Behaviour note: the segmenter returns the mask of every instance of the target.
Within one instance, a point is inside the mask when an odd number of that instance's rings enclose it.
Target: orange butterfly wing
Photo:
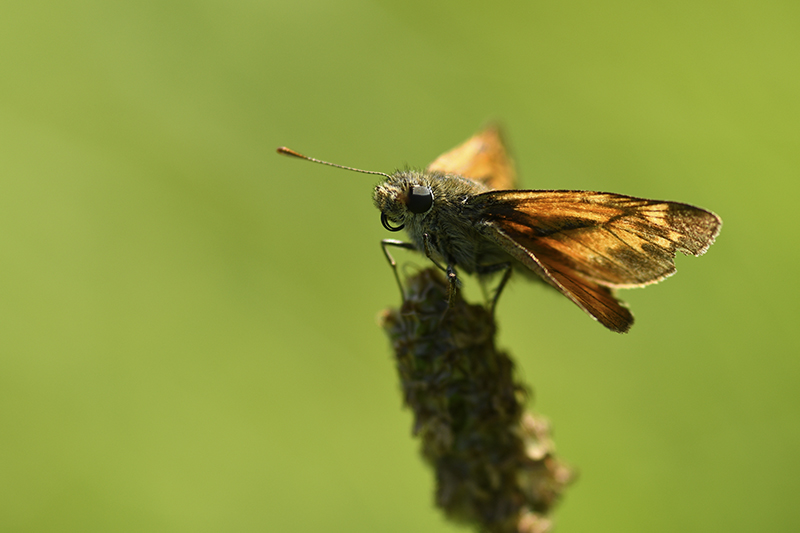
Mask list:
[[[649,200],[614,194],[579,191],[494,191],[475,196],[471,202],[481,208],[490,237],[515,258],[542,276],[545,280],[610,329],[621,332],[628,331],[633,321],[632,315],[613,295],[611,288],[639,287],[660,281],[675,272],[674,257],[677,250],[685,254],[701,255],[713,242],[721,227],[721,219],[711,212],[685,204]]]
[[[462,176],[479,182],[494,190],[512,189],[516,188],[516,171],[503,141],[499,126],[492,125],[478,133],[459,146],[441,155],[427,167],[426,172],[437,172]]]

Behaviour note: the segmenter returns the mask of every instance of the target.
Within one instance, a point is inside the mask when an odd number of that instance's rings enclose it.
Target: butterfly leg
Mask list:
[[[495,293],[491,303],[490,311],[493,316],[500,296],[505,286],[509,280],[511,276],[512,272],[512,267],[511,263],[505,263],[505,270],[502,278],[495,290]]]
[[[444,272],[448,273],[448,277],[450,277],[450,272],[449,274],[448,268],[443,267],[432,255],[431,248],[430,237],[428,233],[424,233],[423,235],[424,249],[426,257],[434,263],[434,265]]]
[[[455,266],[448,262],[447,267],[443,267],[432,255],[431,250],[430,237],[428,233],[424,233],[423,237],[425,252],[426,256],[441,270],[445,272],[447,276],[449,284],[448,302],[449,308],[454,305],[457,288],[459,280],[455,271]]]
[[[446,271],[449,283],[448,304],[449,307],[453,307],[455,303],[455,299],[459,280],[456,274],[454,266],[450,264],[448,264]]]
[[[405,294],[401,280],[398,271],[396,262],[390,253],[387,247],[389,246],[393,246],[410,250],[416,250],[416,247],[412,243],[391,239],[383,239],[381,242],[381,246],[385,256],[392,269],[403,299],[405,300]]]
[[[489,305],[489,310],[493,315],[500,297],[500,296],[512,273],[512,264],[508,262],[495,263],[497,264],[484,265],[479,268],[477,273],[482,276],[494,273],[500,270],[504,270],[503,275],[495,290],[494,294]]]

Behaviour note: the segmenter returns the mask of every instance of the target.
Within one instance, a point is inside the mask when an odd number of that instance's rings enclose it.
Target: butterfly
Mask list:
[[[387,249],[388,245],[421,251],[447,274],[452,291],[456,290],[459,271],[486,277],[504,270],[504,275],[496,289],[493,307],[513,270],[537,275],[610,330],[627,333],[633,323],[633,314],[614,294],[615,289],[641,287],[658,282],[675,273],[674,258],[677,252],[701,256],[714,241],[721,228],[721,219],[710,211],[682,203],[645,199],[611,193],[574,190],[516,190],[516,172],[498,126],[489,126],[458,146],[440,156],[423,171],[405,170],[389,174],[346,167],[307,157],[282,146],[280,153],[350,170],[384,176],[385,180],[374,188],[373,201],[380,211],[382,225],[389,231],[406,230],[411,242],[388,239],[382,241],[385,254],[394,267],[395,263]]]

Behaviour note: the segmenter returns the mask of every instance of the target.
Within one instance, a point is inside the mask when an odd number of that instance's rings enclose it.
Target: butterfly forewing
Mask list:
[[[694,255],[701,255],[713,241],[719,230],[720,219],[711,212],[684,204],[649,200],[614,194],[579,191],[497,191],[479,195],[475,199],[486,219],[504,230],[506,234],[536,255],[566,264],[583,276],[610,287],[636,287],[656,282],[675,272],[674,259],[676,251]]]
[[[437,172],[465,177],[481,183],[494,190],[511,189],[516,188],[516,173],[513,163],[510,158],[498,126],[492,125],[478,133],[459,146],[441,155],[427,167],[426,172]]]
[[[676,251],[696,255],[703,254],[718,233],[721,222],[714,213],[685,204],[649,200],[614,194],[579,191],[495,191],[476,196],[473,201],[483,214],[492,239],[515,248],[513,256],[541,275],[550,283],[609,328],[619,331],[626,331],[632,322],[632,316],[614,297],[609,288],[639,287],[661,280],[675,272],[674,258]]]

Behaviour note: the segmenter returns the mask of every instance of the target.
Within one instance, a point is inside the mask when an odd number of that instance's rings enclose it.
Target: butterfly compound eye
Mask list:
[[[416,214],[421,214],[427,212],[431,207],[433,203],[433,197],[431,189],[429,187],[421,186],[415,186],[410,190],[406,206],[409,211]]]

